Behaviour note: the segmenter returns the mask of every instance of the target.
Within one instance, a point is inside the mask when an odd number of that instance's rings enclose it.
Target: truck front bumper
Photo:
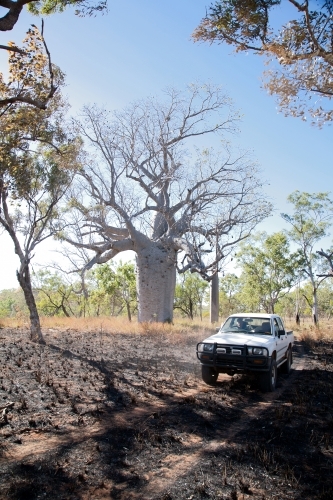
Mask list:
[[[271,363],[271,357],[262,355],[248,355],[247,346],[245,345],[240,346],[220,344],[215,343],[212,352],[202,351],[198,347],[203,344],[202,342],[197,345],[197,357],[201,364],[215,368],[219,372],[251,371],[268,371]]]

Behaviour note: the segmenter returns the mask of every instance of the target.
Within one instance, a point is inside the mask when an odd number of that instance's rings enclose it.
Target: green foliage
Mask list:
[[[7,31],[12,30],[19,18],[22,11],[23,6],[26,5],[30,13],[37,15],[47,15],[59,12],[63,12],[66,8],[72,6],[76,7],[75,14],[81,16],[92,16],[98,12],[107,10],[107,0],[101,0],[96,2],[88,0],[18,0],[14,1],[0,0],[0,7],[6,10],[0,18],[0,31]]]
[[[17,122],[20,117],[20,111],[28,106],[32,113],[34,108],[37,110],[45,110],[49,102],[57,92],[58,88],[63,84],[64,77],[60,69],[51,63],[50,55],[46,47],[44,37],[36,26],[32,25],[28,31],[23,42],[23,46],[19,47],[13,42],[8,43],[9,58],[8,77],[6,82],[2,73],[0,73],[0,116],[8,115],[8,127],[12,122],[9,117],[15,117]],[[20,127],[25,127],[28,121],[23,115],[20,122]]]
[[[193,34],[193,40],[223,43],[234,46],[236,52],[244,51],[266,56],[271,69],[265,73],[266,79],[265,86],[270,93],[277,96],[281,110],[287,115],[297,116],[306,121],[309,112],[314,124],[320,125],[333,120],[333,110],[329,108],[333,93],[333,48],[332,44],[333,24],[333,1],[329,0],[318,3],[313,1],[299,2],[292,0],[285,2],[278,0],[218,0],[208,8],[207,14]],[[291,18],[282,25],[280,19],[282,6]],[[325,102],[319,99],[325,97]]]
[[[265,233],[260,233],[252,239],[251,243],[243,244],[237,255],[238,263],[242,271],[241,279],[242,285],[241,297],[244,303],[252,310],[263,308],[268,313],[274,313],[275,306],[279,299],[289,291],[299,278],[299,272],[300,260],[298,254],[290,252],[288,239],[285,234],[278,232],[269,236]]]
[[[39,313],[45,316],[64,316],[68,317],[77,314],[77,302],[73,284],[69,283],[65,278],[58,273],[52,273],[47,270],[42,270],[34,275],[34,290],[39,292],[36,302]]]
[[[25,303],[23,292],[19,289],[9,289],[5,290],[0,290],[0,318],[24,318],[28,317],[28,310]]]
[[[203,304],[209,284],[196,274],[192,274],[187,272],[180,276],[179,281],[176,285],[175,292],[174,309],[179,309],[182,313],[184,315],[193,320],[195,316],[200,316],[202,320],[202,312]]]
[[[333,312],[333,284],[332,280],[326,280],[320,287],[318,291],[318,301],[319,315],[324,316],[328,319],[332,318]]]
[[[311,193],[296,191],[289,195],[287,199],[293,206],[294,210],[292,216],[285,213],[281,214],[284,220],[289,223],[292,227],[288,232],[289,237],[297,244],[301,247],[305,258],[309,259],[313,252],[314,245],[321,239],[327,235],[327,232],[332,223],[333,213],[333,203],[329,196],[328,192]]]
[[[94,273],[97,281],[98,289],[93,292],[92,300],[96,303],[103,297],[111,301],[112,307],[111,314],[114,314],[116,309],[118,308],[118,314],[125,308],[126,308],[128,319],[131,320],[132,314],[137,308],[136,280],[134,264],[129,262],[123,263],[121,262],[117,265],[111,263],[98,266]]]
[[[302,271],[305,277],[310,280],[312,288],[312,304],[314,321],[317,322],[317,291],[324,278],[318,278],[318,275],[323,274],[328,271],[328,262],[319,256],[315,251],[315,245],[319,244],[320,240],[326,236],[332,223],[333,215],[333,203],[329,197],[327,192],[313,193],[295,191],[288,197],[288,201],[294,205],[293,215],[281,214],[284,220],[290,224],[291,228],[287,233],[291,240],[298,246],[298,250],[302,264]]]
[[[242,305],[239,298],[239,294],[241,290],[241,281],[236,274],[227,274],[224,276],[219,278],[219,316],[226,317],[234,313],[242,311]]]
[[[100,265],[96,270],[88,272],[85,277],[84,288],[81,282],[75,279],[75,275],[63,275],[45,270],[40,271],[34,275],[34,289],[37,293],[37,304],[40,314],[48,316],[72,316],[79,317],[86,316],[117,315],[122,314],[125,309],[129,319],[137,307],[134,265],[130,263],[111,264]]]
[[[50,76],[49,62],[43,46],[43,38],[36,27],[32,27],[29,31],[24,43],[24,54],[12,52],[9,59],[9,81],[5,83],[0,73],[0,122],[0,191],[10,192],[14,198],[29,197],[32,186],[36,189],[37,185],[36,180],[39,179],[39,187],[44,186],[50,193],[68,181],[68,171],[78,166],[76,159],[80,140],[70,134],[66,128],[64,117],[68,107],[60,92],[60,88],[63,84],[63,76],[60,70],[52,67],[52,80]],[[50,96],[50,89],[53,85],[57,90],[46,108],[45,104]],[[23,101],[14,101],[18,94]],[[47,174],[43,174],[45,165],[47,165]]]
[[[86,15],[90,16],[95,14],[98,12],[107,10],[107,1],[103,0],[96,3],[92,2],[89,2],[89,0],[48,0],[36,1],[30,0],[27,6],[29,11],[33,14],[38,15],[48,15],[59,12],[63,12],[66,8],[71,7],[76,7],[75,14],[82,16]]]

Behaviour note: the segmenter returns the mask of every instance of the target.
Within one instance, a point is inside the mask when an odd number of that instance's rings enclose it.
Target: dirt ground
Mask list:
[[[333,341],[314,342],[310,347],[299,342],[295,343],[293,371],[290,376],[280,374],[276,393],[261,393],[255,380],[247,376],[220,376],[216,387],[209,387],[202,383],[195,353],[195,343],[203,338],[199,331],[189,335],[156,334],[148,331],[143,334],[107,334],[102,332],[45,330],[46,346],[39,347],[28,341],[28,331],[16,329],[0,329],[0,499],[120,499],[183,500],[210,499],[240,500],[253,499],[333,499]]]

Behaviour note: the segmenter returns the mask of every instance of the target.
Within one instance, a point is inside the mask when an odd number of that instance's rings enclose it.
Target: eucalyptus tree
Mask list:
[[[323,238],[327,235],[333,219],[333,203],[329,196],[328,192],[311,193],[296,191],[288,195],[288,201],[293,204],[294,209],[292,214],[281,214],[282,218],[292,227],[287,233],[291,240],[298,246],[298,250],[302,261],[302,270],[306,278],[310,281],[312,289],[312,294],[311,301],[305,294],[304,296],[312,310],[313,323],[317,324],[318,320],[318,303],[317,294],[319,286],[328,275],[327,270],[327,260],[320,253],[316,253],[315,248]]]
[[[193,321],[195,315],[199,315],[202,321],[202,316],[203,304],[207,291],[208,283],[196,274],[185,273],[181,277],[175,288],[175,297],[174,308],[179,310]]]
[[[5,79],[3,73],[0,72],[0,117],[4,114],[15,114],[16,110],[16,104],[20,105],[25,104],[29,107],[34,107],[45,110],[49,102],[53,97],[57,90],[61,86],[63,78],[60,70],[53,65],[51,60],[51,56],[45,41],[43,33],[35,26],[31,26],[25,36],[22,47],[18,47],[12,42],[7,46],[0,46],[9,51],[8,70],[8,80]]]
[[[20,260],[16,275],[23,292],[30,315],[31,339],[43,343],[40,323],[31,281],[30,264],[37,246],[60,229],[61,223],[52,224],[58,214],[58,204],[69,186],[77,164],[77,151],[79,144],[74,137],[68,135],[64,125],[64,114],[67,108],[60,93],[56,93],[46,111],[37,107],[17,104],[7,113],[0,115],[0,150],[1,154],[0,171],[0,225],[8,234],[14,245],[14,250]]]
[[[224,142],[224,149],[217,154],[211,149],[198,150],[204,136],[235,131],[238,115],[233,110],[231,101],[219,88],[209,85],[191,85],[183,92],[170,89],[165,92],[165,99],[160,103],[153,97],[134,103],[123,111],[110,114],[95,107],[86,107],[76,128],[86,142],[87,149],[69,208],[75,209],[76,231],[62,235],[63,239],[82,248],[90,249],[95,254],[86,268],[106,262],[121,252],[131,250],[136,253],[138,308],[139,321],[172,321],[176,271],[182,273],[188,270],[199,274],[208,281],[217,270],[218,262],[227,256],[233,246],[248,236],[256,225],[271,212],[271,207],[262,194],[262,182],[258,176],[256,165],[243,153],[233,154],[228,143]]]
[[[0,201],[4,189],[12,186],[14,190],[22,192],[29,183],[30,171],[26,162],[29,155],[29,144],[38,143],[48,144],[59,133],[60,127],[56,132],[55,121],[51,127],[50,117],[57,110],[65,108],[61,95],[57,96],[53,107],[46,111],[48,101],[55,96],[56,90],[62,86],[64,81],[60,69],[52,65],[46,46],[43,41],[43,37],[36,27],[32,27],[25,38],[22,51],[10,53],[8,77],[6,82],[1,72],[0,74]]]
[[[329,249],[325,251],[322,249],[316,252],[319,256],[323,258],[326,263],[327,267],[328,268],[324,271],[324,274],[319,274],[316,276],[324,278],[330,277],[331,279],[333,276],[333,251],[331,247],[330,249]]]
[[[126,308],[128,320],[131,321],[133,312],[137,309],[137,301],[135,281],[135,268],[133,263],[129,262],[124,263],[120,262],[117,266],[112,266],[105,264],[96,269],[95,274],[98,287],[97,292],[109,296],[112,300],[114,305],[116,301],[119,305],[119,312]]]
[[[0,19],[0,31],[8,31],[13,29],[19,18],[25,5],[31,13],[37,15],[48,15],[53,13],[62,12],[68,7],[73,6],[75,7],[75,14],[82,16],[83,15],[91,15],[96,12],[106,10],[107,4],[106,0],[91,2],[87,0],[11,0],[0,0],[0,6],[3,10]]]
[[[313,0],[298,1],[294,0],[283,1],[277,0],[217,0],[211,5],[202,21],[193,34],[194,40],[223,43],[233,46],[236,52],[244,51],[266,56],[266,60],[272,69],[265,72],[266,80],[264,85],[269,92],[277,97],[281,110],[287,115],[296,116],[306,120],[307,113],[311,116],[314,124],[320,125],[333,120],[333,110],[330,104],[333,96],[333,0],[325,0],[321,2]],[[281,23],[284,11],[289,18]]]
[[[232,314],[237,312],[241,312],[243,308],[238,298],[239,294],[241,290],[241,280],[236,274],[232,273],[228,273],[219,278],[219,308],[220,316],[224,318]]]
[[[42,269],[33,275],[33,289],[38,295],[36,300],[38,311],[47,316],[64,316],[66,317],[75,316],[76,312],[75,307],[73,304],[73,297],[75,297],[75,284],[68,280],[66,276],[57,272],[52,272],[48,269]]]
[[[261,232],[251,239],[251,242],[243,244],[237,255],[238,264],[242,272],[241,280],[243,285],[242,290],[243,299],[245,303],[249,303],[250,307],[255,303],[267,313],[274,313],[277,302],[290,291],[299,279],[300,269],[300,259],[298,253],[290,251],[289,242],[285,234],[280,232],[270,235]]]

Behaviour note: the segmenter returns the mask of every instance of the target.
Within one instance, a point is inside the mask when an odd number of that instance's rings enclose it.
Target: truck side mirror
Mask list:
[[[279,330],[278,333],[278,337],[282,336],[280,335],[285,335],[285,331],[283,330]]]
[[[220,331],[220,327],[216,327],[215,329],[217,333]]]

